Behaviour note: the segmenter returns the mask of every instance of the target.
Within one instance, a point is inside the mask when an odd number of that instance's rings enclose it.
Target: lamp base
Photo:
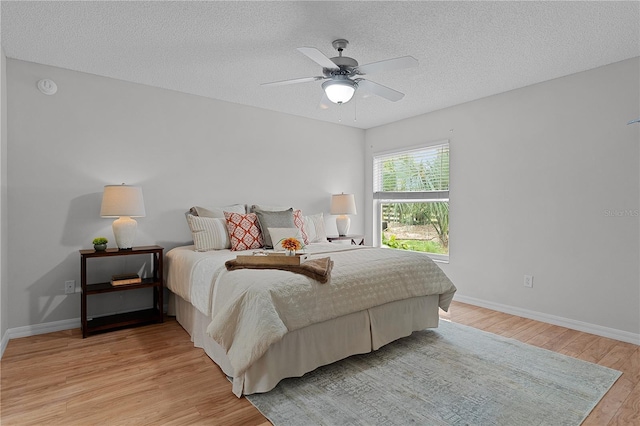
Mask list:
[[[130,249],[132,248],[137,229],[137,224],[136,220],[128,216],[121,216],[113,222],[112,227],[116,242],[119,249]]]
[[[350,218],[346,215],[339,215],[336,219],[336,224],[339,237],[340,236],[347,236],[350,225]]]

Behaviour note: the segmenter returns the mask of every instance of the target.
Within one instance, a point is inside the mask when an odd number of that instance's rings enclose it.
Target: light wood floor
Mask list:
[[[232,395],[230,383],[201,349],[194,348],[187,333],[171,318],[162,324],[118,331],[82,339],[79,329],[11,340],[1,361],[1,385],[0,420],[3,425],[45,424],[50,425],[128,424],[141,425],[148,424],[271,425],[245,398],[239,399]],[[442,318],[520,340],[524,342],[622,371],[621,377],[585,421],[584,425],[640,425],[640,347],[634,345],[460,303],[454,302],[449,313],[442,312]]]

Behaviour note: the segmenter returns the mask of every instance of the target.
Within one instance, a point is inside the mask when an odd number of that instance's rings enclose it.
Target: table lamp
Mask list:
[[[356,211],[355,198],[353,194],[343,194],[332,195],[330,214],[339,215],[336,219],[336,224],[339,236],[346,236],[350,226],[350,219],[347,215],[353,215],[357,214]]]
[[[132,249],[137,227],[137,221],[131,217],[143,217],[146,215],[141,186],[120,185],[106,185],[104,188],[100,216],[104,218],[118,218],[113,222],[112,227],[118,249]]]

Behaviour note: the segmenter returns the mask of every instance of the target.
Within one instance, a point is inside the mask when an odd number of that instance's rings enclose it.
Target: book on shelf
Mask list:
[[[118,274],[112,276],[111,285],[113,286],[131,284],[135,284],[143,282],[138,274],[134,273],[129,273],[127,274]]]

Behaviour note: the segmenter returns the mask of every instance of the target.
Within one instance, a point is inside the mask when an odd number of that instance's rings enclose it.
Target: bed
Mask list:
[[[232,389],[236,396],[269,391],[286,377],[299,377],[323,365],[329,364],[352,355],[370,352],[414,331],[438,326],[440,308],[447,310],[455,292],[455,287],[437,265],[424,254],[391,249],[326,243],[310,243],[305,249],[309,259],[329,257],[333,263],[330,280],[325,285],[306,276],[282,270],[227,270],[224,263],[243,253],[226,249],[198,252],[191,246],[176,247],[166,254],[167,286],[170,291],[169,311],[190,335],[195,346],[204,349],[207,354],[233,382]]]

